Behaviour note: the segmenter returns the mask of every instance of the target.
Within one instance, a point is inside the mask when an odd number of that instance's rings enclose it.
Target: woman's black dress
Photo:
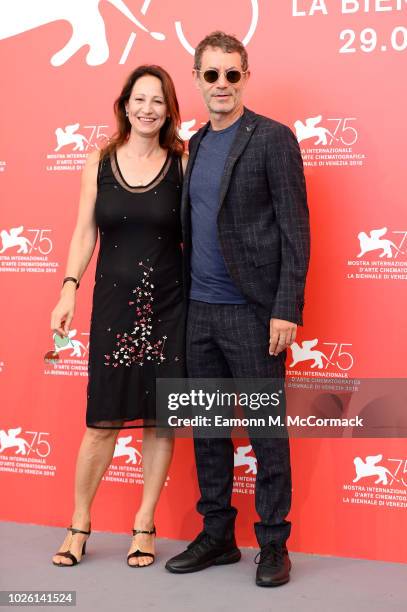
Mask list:
[[[109,428],[129,428],[155,425],[155,378],[184,377],[185,358],[184,353],[185,311],[182,284],[182,259],[180,213],[182,182],[181,157],[170,153],[156,178],[145,187],[132,187],[122,177],[116,154],[112,153],[99,163],[98,186],[95,213],[100,239],[100,246],[95,277],[90,333],[86,424],[90,427]]]

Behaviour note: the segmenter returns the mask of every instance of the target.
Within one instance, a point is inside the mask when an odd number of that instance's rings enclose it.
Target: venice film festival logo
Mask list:
[[[99,149],[108,142],[109,137],[107,132],[109,127],[107,124],[90,124],[82,125],[78,122],[55,128],[55,145],[53,151],[48,153],[46,157],[46,170],[54,172],[82,170],[90,151]]]
[[[44,371],[44,375],[63,376],[88,376],[89,332],[82,332],[78,334],[78,330],[72,328],[65,337],[61,337],[57,332],[53,333],[52,337],[53,349],[47,352],[45,359],[46,365]]]
[[[50,63],[56,67],[62,66],[83,48],[87,48],[86,63],[90,66],[97,66],[103,64],[108,60],[110,52],[106,30],[110,32],[109,24],[105,24],[105,21],[100,11],[101,0],[37,0],[33,11],[31,0],[8,0],[0,3],[0,40],[12,37],[53,22],[64,21],[69,23],[72,29],[72,35],[69,41],[58,51],[51,56]],[[164,42],[167,37],[165,33],[153,30],[145,25],[147,13],[152,4],[153,0],[144,0],[140,5],[141,17],[137,18],[124,0],[105,0],[125,17],[131,25],[136,27],[129,35],[122,48],[118,64],[125,64],[134,45],[138,35],[149,36],[158,42]],[[194,54],[194,48],[187,39],[184,32],[184,27],[180,18],[168,25],[171,30],[175,26],[175,33],[178,41],[189,54]],[[256,30],[259,15],[258,6],[258,0],[249,0],[251,8],[251,18],[248,30],[242,42],[247,45]],[[204,11],[205,3],[200,8]]]
[[[393,474],[388,468],[378,463],[384,458],[382,454],[374,456],[367,456],[364,461],[361,457],[354,457],[354,463],[356,475],[352,482],[355,483],[363,479],[374,477],[374,484],[392,485],[394,481],[401,482],[407,487],[407,483],[402,478],[407,474],[401,474],[401,478],[397,478],[396,474],[398,474],[403,464],[403,460],[395,460],[399,463],[396,467],[396,473]],[[406,464],[405,462],[404,468],[406,468]]]
[[[132,436],[125,437],[118,437],[115,447],[113,458],[126,457],[125,463],[135,465],[141,465],[142,461],[142,453],[135,447],[130,444],[132,440]]]
[[[407,508],[407,458],[388,458],[383,461],[383,454],[377,455],[369,455],[364,458],[358,456],[353,458],[354,472],[354,477],[352,482],[343,484],[343,490],[345,495],[342,499],[343,503],[357,504],[362,505],[385,506],[391,508]]]
[[[233,492],[240,494],[254,494],[255,488],[255,483],[257,472],[257,460],[253,453],[251,444],[246,446],[236,446],[234,453],[234,463],[235,471],[233,483]]]
[[[294,122],[296,136],[301,148],[304,164],[307,167],[340,166],[362,166],[367,156],[362,152],[353,150],[360,136],[357,129],[356,117],[330,117],[323,119],[322,115],[304,119],[299,119]]]
[[[22,427],[17,427],[6,430],[0,430],[0,453],[2,453],[6,450],[13,449],[15,455],[27,456],[33,453],[40,457],[46,457],[50,454],[51,450],[50,444],[44,437],[51,435],[47,432],[42,432],[26,431],[25,434],[32,435],[31,440],[28,441],[20,435],[22,431]]]
[[[77,357],[81,358],[85,356],[88,352],[89,342],[85,345],[81,340],[74,338],[77,334],[77,330],[70,330],[65,338],[56,333],[53,334],[54,349],[54,353],[59,356],[62,351],[70,351],[69,357]],[[89,336],[89,333],[82,333],[81,336]]]
[[[347,378],[349,372],[353,366],[355,361],[354,357],[351,351],[352,343],[328,342],[319,342],[318,337],[310,340],[304,340],[301,342],[293,342],[290,347],[292,358],[288,372],[291,375],[312,375],[324,377],[326,371],[329,376],[341,378]],[[298,364],[305,364],[312,371],[298,371]],[[321,347],[330,347],[326,348],[321,349]]]
[[[50,432],[34,431],[26,431],[21,435],[23,430],[21,426],[5,429],[0,429],[0,472],[4,472],[37,476],[54,476],[56,472],[56,466],[49,464],[47,459],[51,452],[50,436]]]
[[[390,230],[386,227],[380,228],[374,228],[367,231],[363,230],[357,234],[357,239],[359,246],[356,259],[347,261],[348,272],[346,277],[350,279],[393,280],[407,280],[407,230]]]
[[[138,439],[133,440],[133,436],[119,436],[116,442],[112,462],[103,478],[105,482],[117,483],[135,485],[144,485],[142,462],[143,464],[142,447],[142,440]],[[170,479],[168,475],[164,486],[168,486]]]
[[[58,262],[50,261],[49,256],[53,250],[52,231],[50,228],[29,228],[25,229],[23,224],[18,226],[0,229],[0,272],[30,273],[55,273],[59,265]]]

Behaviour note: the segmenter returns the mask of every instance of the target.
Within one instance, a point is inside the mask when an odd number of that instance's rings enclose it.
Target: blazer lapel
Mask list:
[[[224,171],[222,176],[221,185],[219,207],[219,211],[222,206],[229,186],[234,166],[236,162],[243,152],[247,145],[253,133],[256,126],[256,114],[245,107],[245,109],[236,136],[233,142],[225,164]]]
[[[189,204],[189,194],[190,180],[193,166],[196,159],[198,149],[201,141],[209,126],[209,121],[197,134],[193,144],[192,150],[189,151],[189,157],[187,167],[185,173],[183,185],[181,208],[181,215],[184,220],[186,215],[188,214]]]

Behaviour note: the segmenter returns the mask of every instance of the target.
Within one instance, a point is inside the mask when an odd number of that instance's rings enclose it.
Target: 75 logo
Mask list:
[[[350,343],[328,342],[321,343],[322,346],[332,347],[325,351],[319,349],[315,349],[319,341],[317,337],[311,340],[304,340],[301,344],[294,342],[290,347],[292,354],[292,362],[289,367],[293,367],[302,362],[312,361],[311,369],[317,368],[326,370],[330,365],[334,366],[343,371],[348,371],[354,366],[354,358],[349,349],[353,345]]]
[[[328,140],[328,145],[332,145],[334,141],[340,141],[343,145],[348,146],[354,145],[357,141],[358,137],[358,133],[355,127],[350,123],[356,121],[356,117],[347,117],[345,118],[329,118],[325,121],[331,122],[330,129],[331,136]]]
[[[104,124],[96,125],[86,125],[82,126],[81,131],[77,131],[80,129],[80,123],[66,125],[64,128],[58,127],[55,131],[57,145],[54,149],[55,152],[59,152],[63,148],[69,146],[72,151],[78,151],[83,152],[92,149],[100,149],[100,145],[106,143],[108,139],[108,135],[104,130],[110,126]],[[88,130],[87,134],[82,133],[84,130]]]
[[[20,427],[4,430],[0,430],[0,453],[9,448],[16,448],[15,455],[21,455],[28,456],[33,453],[42,458],[47,457],[51,451],[51,447],[49,443],[45,438],[51,434],[47,432],[26,431],[25,434],[31,435],[31,440],[28,441],[20,435],[23,428]]]
[[[99,144],[106,143],[109,138],[108,134],[104,130],[110,127],[107,125],[84,125],[83,128],[91,131],[88,137],[86,146],[84,150],[89,150],[90,148],[95,149],[100,149]]]
[[[31,228],[24,231],[28,234],[31,233],[30,240],[27,236],[23,236],[24,226],[1,230],[0,235],[2,243],[2,247],[0,253],[3,253],[9,249],[14,247],[18,247],[17,253],[29,254],[36,250],[43,255],[47,255],[52,251],[53,245],[52,241],[48,235],[53,230],[49,229]]]
[[[407,459],[399,459],[393,458],[388,460],[389,462],[393,462],[397,465],[393,475],[393,479],[398,481],[402,483],[403,485],[407,487]]]
[[[325,125],[320,125],[322,121],[322,115],[319,116],[307,118],[305,122],[298,120],[294,123],[297,139],[300,144],[303,140],[314,139],[313,145],[318,145],[331,146],[334,142],[339,143],[345,146],[352,146],[358,141],[358,132],[352,122],[356,121],[356,117],[334,118],[328,118],[324,120]]]

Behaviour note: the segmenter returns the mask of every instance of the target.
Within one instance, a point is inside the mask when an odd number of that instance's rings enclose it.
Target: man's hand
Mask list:
[[[297,329],[297,324],[288,321],[272,318],[270,321],[270,335],[269,354],[276,356],[293,343],[296,337]]]

